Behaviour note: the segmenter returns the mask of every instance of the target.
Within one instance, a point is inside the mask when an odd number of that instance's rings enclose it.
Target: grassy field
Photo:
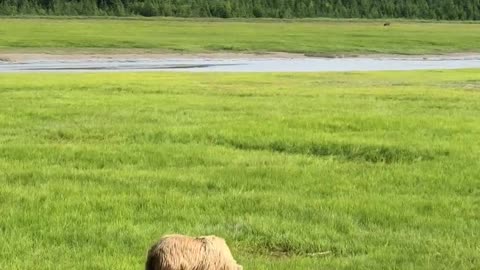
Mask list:
[[[0,51],[28,51],[51,52],[57,50],[82,50],[88,52],[109,52],[113,49],[162,52],[170,51],[194,53],[199,52],[283,52],[304,53],[309,55],[370,54],[433,54],[459,52],[480,52],[480,25],[469,23],[423,23],[404,21],[394,21],[390,27],[383,27],[383,21],[353,20],[282,21],[268,20],[261,20],[250,22],[240,21],[163,19],[159,20],[69,19],[4,19],[0,20]]]
[[[177,74],[173,73],[105,74],[60,74],[0,75],[0,269],[142,269],[147,248],[162,234],[175,232],[194,235],[215,234],[226,238],[239,262],[250,269],[476,269],[480,264],[480,74],[477,70],[407,72],[295,74]]]

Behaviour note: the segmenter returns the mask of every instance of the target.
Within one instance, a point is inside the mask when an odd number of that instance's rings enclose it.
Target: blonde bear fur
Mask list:
[[[243,270],[242,266],[237,264],[232,255],[224,239],[219,237],[213,236],[192,237],[181,235],[168,235],[161,238],[157,243],[152,246],[148,252],[145,270]]]

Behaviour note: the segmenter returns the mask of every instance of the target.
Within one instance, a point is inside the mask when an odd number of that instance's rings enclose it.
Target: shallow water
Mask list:
[[[480,56],[473,57],[459,57],[403,58],[369,58],[365,57],[357,58],[274,58],[268,59],[264,58],[236,59],[201,59],[197,58],[185,59],[98,59],[76,60],[38,60],[12,63],[6,62],[0,62],[0,72],[91,72],[106,71],[110,72],[121,71],[166,71],[189,72],[317,72],[340,71],[361,71],[406,70],[449,69],[480,68]]]

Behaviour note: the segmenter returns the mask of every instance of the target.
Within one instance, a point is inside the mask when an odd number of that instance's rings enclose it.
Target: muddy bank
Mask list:
[[[358,55],[338,54],[334,55],[322,54],[308,54],[276,52],[264,53],[197,53],[193,54],[171,53],[83,53],[0,53],[0,61],[7,62],[42,61],[47,60],[65,61],[76,60],[128,60],[149,59],[153,60],[184,59],[207,59],[218,60],[241,59],[251,60],[260,59],[294,59],[317,58],[333,59],[338,58],[350,58],[375,59],[379,60],[384,59],[426,60],[455,60],[480,59],[480,53],[457,53],[438,55],[402,55],[380,54]]]

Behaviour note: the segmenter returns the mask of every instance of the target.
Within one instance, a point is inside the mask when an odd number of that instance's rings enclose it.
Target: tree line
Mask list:
[[[67,15],[74,16],[78,15],[95,16],[164,16],[187,17],[216,17],[227,18],[236,17],[251,18],[255,17],[286,18],[330,17],[339,18],[404,18],[454,20],[480,20],[480,0],[0,0],[0,15]]]

